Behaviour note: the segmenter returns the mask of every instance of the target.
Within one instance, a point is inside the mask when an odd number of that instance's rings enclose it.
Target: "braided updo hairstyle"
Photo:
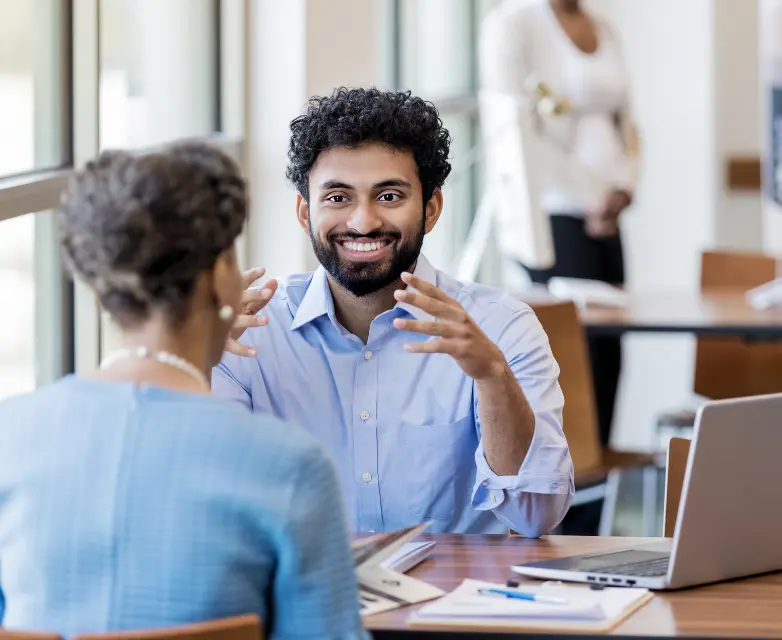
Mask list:
[[[124,329],[147,320],[153,311],[162,310],[174,327],[185,321],[198,276],[212,267],[220,254],[232,247],[244,224],[248,209],[246,185],[235,162],[219,150],[206,144],[184,143],[163,152],[139,155],[121,151],[105,151],[79,171],[64,194],[58,214],[61,242],[66,265],[95,291],[102,305]]]

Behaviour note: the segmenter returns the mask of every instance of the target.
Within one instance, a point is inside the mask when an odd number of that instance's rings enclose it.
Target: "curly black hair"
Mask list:
[[[428,202],[436,190],[442,187],[451,170],[451,165],[448,160],[451,138],[434,105],[408,92],[387,92],[372,88],[349,89],[341,86],[331,95],[310,98],[303,114],[290,123],[291,135],[287,176],[305,200],[309,200],[308,176],[321,151],[334,147],[355,147],[368,142],[376,142],[413,153],[422,185],[424,203]]]
[[[71,271],[95,291],[102,305],[122,327],[127,328],[147,319],[153,310],[162,310],[175,327],[186,319],[192,295],[199,273],[212,267],[220,254],[231,247],[243,228],[248,209],[246,185],[235,162],[219,150],[206,144],[182,143],[165,152],[137,155],[122,151],[105,151],[76,174],[63,196],[58,212],[60,237],[64,261]]]

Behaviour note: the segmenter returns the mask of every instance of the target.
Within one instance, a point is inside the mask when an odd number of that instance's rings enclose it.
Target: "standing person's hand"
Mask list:
[[[270,301],[278,286],[278,282],[274,279],[268,281],[262,289],[252,288],[253,284],[265,275],[266,269],[261,267],[248,270],[243,275],[245,289],[242,300],[242,310],[236,319],[232,330],[226,343],[225,351],[244,357],[253,357],[257,356],[257,351],[250,347],[237,342],[247,328],[264,326],[269,322],[267,317],[257,315]]]
[[[600,238],[611,237],[617,235],[619,230],[618,223],[618,219],[623,210],[630,205],[632,198],[626,191],[620,190],[615,190],[610,192],[602,209],[588,214],[586,218],[586,230],[588,235],[593,238]]]

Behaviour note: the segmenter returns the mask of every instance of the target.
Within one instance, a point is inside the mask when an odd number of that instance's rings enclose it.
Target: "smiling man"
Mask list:
[[[448,159],[450,138],[434,106],[406,93],[392,93],[371,89],[340,89],[330,96],[311,99],[304,114],[292,121],[288,176],[298,190],[297,215],[321,265],[318,270],[246,292],[246,313],[240,319],[222,363],[212,372],[214,393],[300,424],[320,439],[339,469],[342,493],[356,531],[393,530],[430,519],[432,532],[501,533],[509,528],[529,537],[549,532],[563,517],[573,496],[572,464],[561,426],[563,399],[558,382],[558,369],[542,327],[529,307],[495,288],[457,282],[433,267],[421,253],[424,237],[434,228],[443,209],[442,187],[451,169]],[[260,276],[260,271],[248,275],[247,285]]]

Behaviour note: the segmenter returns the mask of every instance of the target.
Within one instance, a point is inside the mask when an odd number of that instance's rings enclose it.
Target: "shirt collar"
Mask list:
[[[319,266],[313,275],[295,314],[290,330],[296,330],[303,326],[324,315],[328,315],[332,322],[336,323],[332,296],[328,281],[327,274],[323,266]],[[416,276],[429,283],[436,286],[437,272],[430,262],[423,255],[419,255],[414,272]],[[407,303],[399,302],[394,307],[406,311],[419,320],[432,320],[431,315]]]
[[[419,255],[413,274],[432,285],[436,286],[437,273],[434,267],[423,255]],[[430,321],[434,319],[431,315],[405,302],[398,302],[395,307],[408,312],[417,320]]]
[[[333,316],[333,301],[328,282],[326,270],[320,265],[313,274],[306,291],[299,305],[290,328],[292,330],[296,330],[323,315]]]

